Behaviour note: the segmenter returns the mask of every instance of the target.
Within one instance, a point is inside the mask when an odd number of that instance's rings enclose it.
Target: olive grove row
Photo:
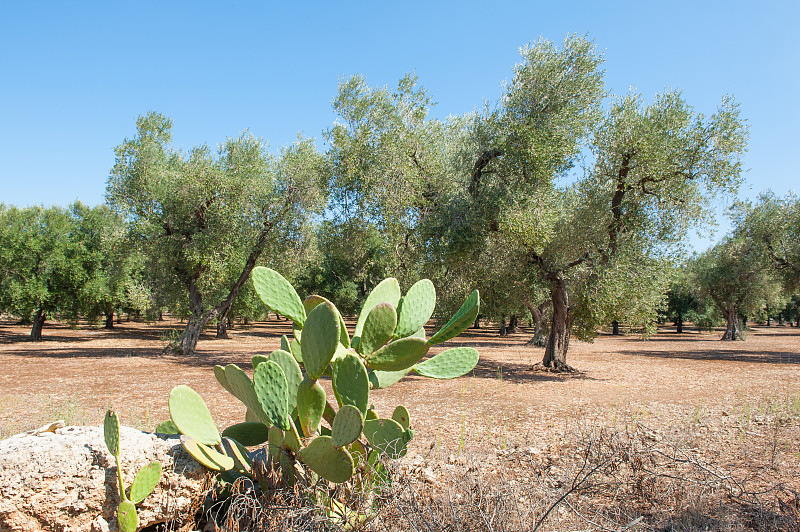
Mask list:
[[[483,316],[499,320],[528,315],[542,325],[545,368],[564,369],[571,335],[588,340],[613,321],[641,325],[647,332],[666,308],[678,321],[705,305],[730,318],[784,305],[798,288],[800,214],[797,197],[764,195],[755,204],[737,204],[733,211],[736,232],[708,252],[687,261],[687,233],[713,223],[712,201],[719,195],[734,196],[742,180],[741,158],[747,144],[747,127],[733,98],[724,97],[713,115],[697,114],[678,90],[669,90],[646,102],[639,93],[610,94],[604,85],[603,58],[590,40],[570,36],[560,45],[543,40],[525,48],[509,82],[499,98],[471,113],[442,120],[431,117],[432,99],[413,76],[404,76],[393,89],[369,86],[362,76],[341,81],[333,106],[339,118],[323,135],[324,151],[311,139],[303,138],[273,154],[262,140],[248,133],[226,140],[216,150],[203,145],[182,151],[172,146],[172,120],[155,112],[138,118],[135,135],[119,144],[106,189],[107,204],[99,206],[0,208],[0,311],[29,321],[38,339],[45,317],[105,316],[107,326],[113,326],[113,314],[120,311],[152,317],[165,309],[188,320],[175,348],[186,355],[194,351],[200,330],[215,323],[221,336],[234,321],[260,319],[264,314],[248,278],[255,265],[266,265],[284,274],[305,294],[317,293],[334,301],[344,313],[355,312],[374,285],[386,276],[396,277],[405,288],[424,276],[434,281],[443,314],[451,313],[473,289],[481,290]],[[681,289],[692,300],[682,308]]]

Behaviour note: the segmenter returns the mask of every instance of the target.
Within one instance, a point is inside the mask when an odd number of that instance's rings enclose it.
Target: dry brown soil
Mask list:
[[[667,326],[648,341],[633,335],[618,336],[602,335],[593,343],[572,341],[567,361],[579,372],[560,376],[531,370],[541,358],[544,349],[526,346],[527,332],[500,338],[494,328],[470,330],[443,346],[476,346],[482,358],[472,375],[447,382],[411,376],[388,389],[372,393],[379,414],[389,415],[396,404],[407,405],[417,432],[410,454],[467,450],[495,450],[518,445],[546,445],[558,441],[577,428],[594,424],[617,426],[635,423],[666,433],[683,431],[691,438],[712,440],[732,448],[754,439],[781,446],[786,472],[797,478],[800,461],[797,439],[771,429],[778,418],[783,426],[796,426],[800,415],[800,328],[774,327],[756,327],[744,342],[720,342],[720,332],[702,334],[692,331],[679,335]],[[250,371],[250,356],[278,348],[280,335],[291,332],[287,321],[240,326],[230,332],[231,340],[215,340],[209,331],[199,344],[197,355],[186,358],[161,353],[168,331],[181,325],[175,322],[148,324],[125,322],[110,330],[84,325],[77,327],[47,322],[42,343],[27,341],[28,329],[7,321],[0,321],[0,434],[4,437],[62,417],[75,424],[100,424],[106,407],[117,409],[124,424],[150,430],[167,417],[167,397],[172,386],[185,383],[198,391],[205,399],[220,427],[243,420],[243,406],[214,381],[212,365],[235,363]]]
[[[389,416],[397,403],[408,406],[416,433],[405,462],[421,482],[446,490],[465,489],[458,471],[479,471],[480,478],[512,478],[501,490],[515,485],[541,491],[511,498],[530,510],[531,519],[540,519],[581,467],[583,449],[602,449],[603,432],[622,436],[608,441],[639,441],[638,455],[623,443],[610,447],[617,457],[585,499],[571,499],[572,513],[550,515],[554,529],[617,529],[638,515],[647,517],[657,528],[683,530],[781,529],[800,520],[800,327],[755,327],[744,342],[721,342],[721,332],[676,334],[669,326],[647,341],[633,335],[601,335],[594,343],[572,342],[567,361],[578,371],[573,374],[552,374],[531,369],[542,358],[543,348],[527,347],[528,331],[500,338],[495,327],[468,331],[444,346],[475,346],[482,356],[473,374],[449,382],[411,376],[388,389],[372,393],[378,413]],[[193,357],[163,355],[165,340],[181,323],[120,323],[111,331],[94,326],[47,323],[42,343],[29,342],[28,329],[0,319],[0,438],[63,418],[70,424],[101,424],[106,408],[116,408],[125,424],[149,431],[168,416],[166,399],[173,385],[188,384],[204,397],[220,428],[243,420],[244,407],[217,384],[211,371],[214,364],[236,363],[251,372],[251,355],[266,354],[279,347],[281,334],[290,334],[289,322],[266,322],[231,330],[231,340],[216,340],[208,330]],[[724,508],[733,499],[734,511]]]

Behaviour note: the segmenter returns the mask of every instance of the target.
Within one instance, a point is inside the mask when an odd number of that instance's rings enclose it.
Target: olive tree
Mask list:
[[[772,269],[768,267],[762,247],[759,242],[736,236],[729,236],[712,248],[694,258],[691,265],[693,281],[700,297],[710,300],[724,316],[726,323],[726,329],[721,340],[743,340],[741,317],[754,314],[780,291],[780,284]]]
[[[192,354],[204,326],[213,320],[226,321],[226,315],[257,262],[266,252],[276,268],[281,268],[281,253],[302,243],[303,228],[312,216],[324,207],[319,184],[324,161],[309,140],[299,140],[275,157],[269,154],[263,141],[248,133],[227,140],[214,152],[207,146],[192,147],[185,155],[171,146],[172,121],[157,112],[137,118],[137,134],[116,147],[116,163],[112,169],[107,188],[107,201],[127,219],[133,234],[147,254],[153,282],[173,301],[182,301],[188,313],[188,321],[176,347],[183,354]]]
[[[80,311],[80,298],[81,288],[87,277],[84,265],[84,253],[78,235],[76,221],[68,209],[56,206],[52,207],[33,206],[22,208],[0,205],[0,310],[21,318],[23,322],[32,324],[30,338],[35,341],[42,340],[42,328],[47,318],[57,313],[74,319]]]
[[[771,266],[778,271],[783,280],[787,290],[797,290],[800,286],[800,199],[795,193],[789,193],[783,197],[777,197],[773,192],[769,191],[760,195],[755,203],[747,202],[739,203],[732,211],[732,216],[736,229],[736,234],[755,241],[761,244]]]

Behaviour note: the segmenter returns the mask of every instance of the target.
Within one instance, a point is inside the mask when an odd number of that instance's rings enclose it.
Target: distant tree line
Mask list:
[[[498,322],[505,334],[528,318],[535,329],[531,342],[545,347],[542,367],[565,370],[570,337],[591,340],[603,327],[624,322],[650,335],[659,318],[708,326],[725,317],[727,338],[741,337],[741,318],[796,320],[798,284],[800,213],[796,196],[763,195],[755,204],[739,204],[731,211],[736,229],[716,247],[686,260],[687,232],[713,222],[712,199],[736,193],[741,182],[741,158],[749,135],[737,104],[727,96],[709,117],[696,112],[675,89],[647,101],[634,92],[611,96],[604,85],[603,58],[590,40],[572,35],[559,46],[543,40],[525,48],[510,81],[498,99],[473,112],[440,120],[429,117],[433,102],[414,76],[404,76],[393,89],[369,86],[361,75],[342,81],[332,105],[339,118],[324,134],[325,150],[302,138],[273,156],[261,140],[247,133],[227,140],[215,150],[202,145],[183,152],[172,147],[172,121],[156,112],[138,118],[135,135],[119,144],[107,188],[107,206],[0,208],[0,310],[30,323],[36,340],[47,316],[103,318],[111,328],[115,311],[152,317],[165,310],[186,319],[186,327],[173,348],[186,355],[194,351],[202,329],[213,323],[220,338],[236,320],[260,319],[266,311],[255,297],[248,275],[259,263],[279,270],[306,294],[317,293],[334,301],[345,312],[356,312],[375,283],[391,275],[407,286],[423,276],[434,280],[443,314],[450,314],[472,289],[482,291],[482,317]]]

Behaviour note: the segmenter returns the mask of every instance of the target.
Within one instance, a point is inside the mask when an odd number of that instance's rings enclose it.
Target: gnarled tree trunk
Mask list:
[[[114,313],[113,309],[105,312],[105,323],[104,328],[107,329],[113,329],[114,327]]]
[[[546,346],[547,340],[545,333],[546,326],[544,321],[546,309],[550,306],[551,302],[549,301],[545,301],[537,306],[527,303],[525,304],[531,314],[534,331],[533,337],[525,345],[540,347]]]
[[[571,320],[568,296],[565,281],[561,275],[557,275],[553,280],[553,285],[551,289],[551,300],[552,306],[551,325],[541,366],[559,371],[572,369],[566,364],[566,358],[571,332]]]
[[[738,310],[735,306],[728,306],[722,310],[727,322],[726,330],[721,340],[743,340]]]
[[[37,342],[42,340],[42,330],[46,317],[43,309],[40,306],[37,310],[34,316],[30,336],[31,340]]]

